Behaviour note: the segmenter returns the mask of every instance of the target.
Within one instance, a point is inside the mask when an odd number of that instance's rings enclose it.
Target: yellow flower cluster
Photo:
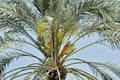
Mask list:
[[[42,22],[36,22],[35,27],[36,25],[36,30],[39,36],[43,36],[45,32],[46,28],[45,24]]]

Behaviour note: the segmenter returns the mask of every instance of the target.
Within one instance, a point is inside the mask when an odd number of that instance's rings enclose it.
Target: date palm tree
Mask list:
[[[113,49],[119,49],[120,45],[120,9],[120,1],[106,0],[0,0],[0,28],[1,32],[0,41],[0,80],[16,80],[20,77],[23,77],[23,80],[65,80],[67,75],[68,74],[72,74],[78,80],[101,80],[99,79],[106,80],[115,80],[108,72],[108,70],[113,73],[120,77],[120,67],[116,65],[111,63],[99,62],[93,62],[84,60],[79,58],[75,58],[71,57],[75,54],[79,54],[81,50],[86,49],[86,48],[95,44],[99,44],[107,46]],[[38,62],[30,64],[26,66],[16,68],[7,72],[5,70],[9,64],[13,61],[22,57],[27,57],[25,56],[31,57],[38,60]],[[93,37],[94,35],[98,35],[98,39],[82,47],[77,47],[76,44],[79,44],[80,40],[86,36]],[[34,47],[37,51],[45,57],[43,59],[40,54],[40,56],[36,56],[35,54],[23,49],[24,45]],[[89,73],[85,71],[78,67],[74,67],[76,64],[81,66],[87,64],[88,66],[94,74],[93,75]]]

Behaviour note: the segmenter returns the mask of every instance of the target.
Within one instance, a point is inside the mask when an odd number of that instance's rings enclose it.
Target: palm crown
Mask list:
[[[0,79],[4,80],[8,79],[13,80],[24,75],[24,80],[64,80],[66,79],[66,75],[69,73],[73,74],[78,80],[82,80],[86,79],[91,80],[98,80],[99,78],[92,75],[78,68],[71,67],[71,65],[78,64],[87,64],[95,74],[100,75],[103,80],[114,80],[114,78],[109,75],[104,69],[108,69],[114,73],[119,77],[120,77],[120,68],[116,65],[109,63],[91,62],[87,61],[77,58],[71,58],[72,55],[88,47],[98,43],[101,44],[111,47],[114,49],[120,47],[120,39],[119,35],[120,30],[119,23],[120,22],[119,15],[119,1],[105,0],[35,0],[31,1],[27,0],[26,1],[22,0],[6,0],[4,1],[0,1],[0,28],[4,34],[4,35],[5,36],[1,35],[0,40],[1,49],[0,49],[2,53],[0,53]],[[21,56],[25,56],[32,57],[38,60],[40,62],[33,63],[29,65],[11,70],[12,71],[4,72],[4,71],[7,65],[8,65],[15,59],[17,59],[21,57]],[[80,41],[80,39],[86,36],[92,37],[90,36],[95,35],[98,34],[99,38],[99,39],[86,45],[81,48],[75,47],[76,43]],[[21,48],[22,45],[19,47],[15,47],[20,45],[21,44],[22,44],[32,46],[38,50],[44,56],[44,60],[40,56],[36,56],[32,53],[26,51]],[[31,35],[37,35],[37,38],[35,38]],[[70,60],[70,63],[66,63],[69,62]]]

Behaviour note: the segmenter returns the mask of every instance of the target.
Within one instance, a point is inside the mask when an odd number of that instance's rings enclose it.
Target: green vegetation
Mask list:
[[[106,80],[114,80],[114,79],[106,70],[106,69],[114,73],[119,77],[120,77],[120,67],[114,64],[110,63],[91,62],[77,58],[70,57],[75,54],[79,54],[81,50],[86,49],[86,48],[95,44],[100,44],[108,46],[112,48],[113,49],[119,49],[120,45],[120,10],[120,1],[106,0],[0,0],[0,28],[1,32],[0,41],[0,79],[3,80],[17,80],[18,77],[24,77],[24,80],[65,80],[68,73],[69,74],[73,74],[76,79],[79,80],[101,80],[99,79]],[[29,64],[29,65],[17,68],[7,72],[5,72],[5,70],[10,63],[16,59],[21,59],[21,57],[27,57],[25,56],[31,57],[38,60],[38,62]],[[84,46],[79,48],[75,46],[80,40],[81,39],[87,36],[92,37],[97,34],[99,38],[99,39]],[[85,64],[89,66],[93,73],[100,76],[101,77],[98,77],[94,75],[92,75],[85,71],[79,68],[75,68],[75,67],[71,65],[75,65],[76,64],[81,65]],[[24,46],[31,46],[38,50],[40,55],[42,54],[44,57],[43,59],[41,56],[37,56],[33,53],[26,51],[22,48]],[[34,37],[37,36],[37,38]]]

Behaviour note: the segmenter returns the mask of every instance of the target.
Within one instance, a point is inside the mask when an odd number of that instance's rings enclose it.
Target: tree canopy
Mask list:
[[[29,79],[38,80],[65,80],[67,74],[71,73],[72,74],[79,80],[89,79],[90,80],[98,80],[99,78],[84,71],[78,68],[72,67],[69,66],[76,64],[87,64],[95,74],[100,75],[103,80],[113,80],[115,79],[104,70],[107,69],[114,73],[119,77],[120,77],[120,67],[111,63],[97,62],[91,62],[77,58],[71,58],[71,56],[75,54],[88,47],[98,43],[112,48],[113,49],[119,49],[120,47],[120,1],[106,0],[16,0],[0,0],[0,28],[1,32],[0,41],[0,78],[4,80],[8,79],[12,80],[22,76],[25,75],[24,80],[31,80]],[[32,57],[38,60],[40,62],[32,63],[29,65],[23,67],[17,68],[8,72],[4,72],[6,68],[13,60],[18,59],[21,57],[26,57],[24,56]],[[86,46],[80,47],[76,47],[76,45],[80,40],[86,36],[92,37],[97,34],[99,38],[95,41],[85,45]],[[38,50],[40,54],[44,55],[44,59],[41,58],[41,56],[36,56],[32,53],[24,50],[21,46],[27,45],[32,46]],[[66,62],[71,61],[71,64]]]

